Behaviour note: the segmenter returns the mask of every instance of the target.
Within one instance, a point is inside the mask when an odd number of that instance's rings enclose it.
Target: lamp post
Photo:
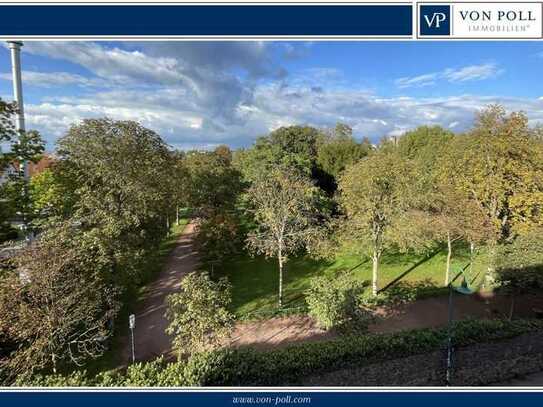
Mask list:
[[[22,84],[22,79],[20,55],[21,49],[23,45],[23,41],[8,41],[8,45],[11,55],[12,75],[14,100],[17,106],[16,113],[16,129],[19,134],[19,138],[25,131],[25,123],[24,108]],[[24,185],[22,193],[23,197],[23,201],[26,199],[28,183],[30,177],[28,164],[27,160],[20,158],[19,166],[19,171],[23,176]],[[31,241],[31,236],[28,231],[27,217],[26,213],[22,213],[23,229],[27,243]]]
[[[129,326],[131,333],[131,347],[132,359],[132,363],[135,363],[135,342],[134,338],[135,320],[135,316],[136,315],[133,314],[129,315]]]
[[[453,320],[453,299],[455,291],[467,295],[475,293],[477,291],[470,287],[469,277],[466,276],[465,269],[461,269],[454,279],[448,284],[449,291],[448,312],[447,356],[446,365],[446,377],[445,379],[447,387],[451,385],[451,381],[453,366],[452,368],[453,352],[452,340]],[[454,287],[453,283],[461,274],[463,277],[463,281],[459,287]]]

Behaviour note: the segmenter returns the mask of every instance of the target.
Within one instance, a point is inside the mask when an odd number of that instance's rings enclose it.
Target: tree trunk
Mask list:
[[[379,255],[377,250],[375,250],[374,249],[372,261],[373,259],[372,276],[372,292],[373,296],[376,296],[378,291],[378,275],[379,259],[380,255]]]
[[[54,374],[58,373],[57,372],[56,365],[56,354],[54,353],[51,354],[52,365],[52,369]]]
[[[509,316],[509,321],[511,321],[514,313],[515,300],[515,296],[513,293],[511,296],[511,300]]]
[[[489,244],[488,261],[487,272],[485,276],[483,284],[483,288],[487,288],[494,282],[495,274],[496,249],[496,244],[492,242],[490,246]]]
[[[278,252],[279,273],[279,308],[283,307],[282,306],[283,294],[283,266],[282,251],[280,248]]]
[[[474,255],[475,245],[473,242],[470,242],[470,275],[473,275],[473,259]]]
[[[451,237],[449,232],[447,232],[447,248],[448,248],[446,264],[445,282],[445,286],[448,286],[450,278],[450,268],[451,264],[452,248]]]
[[[166,223],[167,233],[169,236],[170,232],[170,223],[169,216],[166,217]]]
[[[176,224],[178,227],[179,223],[179,208],[180,207],[176,206]]]

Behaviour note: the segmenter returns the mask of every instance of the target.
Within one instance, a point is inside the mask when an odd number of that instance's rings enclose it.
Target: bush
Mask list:
[[[430,280],[425,280],[416,283],[406,282],[399,282],[388,288],[384,291],[380,292],[377,296],[373,296],[370,292],[364,293],[361,299],[362,304],[370,308],[380,306],[394,306],[408,303],[425,298],[442,295],[445,295],[449,292],[447,287],[438,286]]]
[[[184,277],[181,283],[181,291],[167,297],[168,308],[166,314],[170,322],[166,332],[173,336],[173,347],[180,359],[194,353],[211,350],[224,345],[233,328],[234,317],[227,309],[231,301],[230,286],[227,279],[222,279],[216,282],[212,281],[206,272],[193,272]]]
[[[344,272],[339,275],[329,276],[322,276],[314,278],[310,282],[310,287],[306,292],[306,300],[309,310],[309,315],[316,319],[318,323],[322,328],[329,329],[337,327],[344,327],[351,324],[358,324],[364,320],[361,309],[357,299],[359,294],[364,290],[365,284],[354,280]]]
[[[520,293],[543,289],[543,246],[540,244],[543,239],[543,230],[537,229],[525,235],[518,236],[511,244],[507,244],[499,247],[496,258],[497,279],[502,288],[512,294],[520,294]]]
[[[370,364],[435,351],[445,346],[447,335],[447,328],[415,330],[391,334],[346,336],[338,340],[303,344],[266,352],[260,352],[253,349],[223,350],[219,352],[203,353],[194,357],[187,366],[186,375],[191,385],[209,386],[214,385],[275,385],[296,384],[299,379],[308,375],[353,366],[359,367]],[[455,346],[464,346],[489,341],[501,340],[543,329],[543,321],[517,320],[512,322],[501,320],[474,320],[455,323],[453,340]]]
[[[18,230],[7,224],[0,224],[0,243],[7,242],[5,241],[15,240],[18,238],[19,234]]]
[[[447,336],[447,328],[414,330],[390,334],[368,335],[350,335],[331,341],[300,344],[265,352],[249,348],[241,349],[224,349],[196,354],[187,362],[163,364],[162,360],[131,366],[125,376],[99,375],[95,379],[90,379],[79,373],[67,377],[55,376],[46,377],[38,376],[32,380],[17,383],[26,386],[70,385],[165,386],[208,386],[275,385],[296,384],[302,378],[312,374],[355,366],[360,367],[389,360],[433,352],[445,347]],[[453,335],[454,346],[463,346],[506,339],[529,333],[543,330],[543,320],[469,320],[457,322],[454,326]]]

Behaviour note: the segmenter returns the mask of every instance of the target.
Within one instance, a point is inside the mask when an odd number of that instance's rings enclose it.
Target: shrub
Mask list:
[[[100,386],[107,382],[122,386],[128,385],[167,386],[221,386],[252,385],[275,385],[296,384],[302,378],[312,374],[355,366],[359,367],[394,359],[432,352],[444,348],[447,337],[447,328],[438,329],[421,329],[390,334],[345,336],[333,341],[300,344],[265,352],[250,348],[238,349],[223,349],[195,354],[188,362],[178,362],[165,365],[160,361],[134,365],[124,380],[116,380],[114,375],[108,377],[101,375],[92,380],[77,374],[66,379],[59,376],[39,378],[19,384],[30,385],[51,385],[67,383],[82,383],[77,385],[91,385]],[[462,346],[507,339],[524,334],[543,330],[543,320],[468,320],[455,323],[453,331],[453,346]]]
[[[317,320],[318,324],[323,328],[328,329],[336,327],[344,327],[349,324],[363,322],[362,312],[359,306],[357,298],[359,293],[364,290],[364,284],[353,280],[350,276],[345,273],[332,276],[322,276],[314,278],[310,281],[310,287],[306,292],[306,301],[308,305],[310,315]]]
[[[543,237],[543,230],[537,229],[525,235],[518,236],[511,244],[507,244],[500,247],[496,257],[497,275],[497,279],[501,287],[513,294],[518,294],[534,290],[543,289],[543,248],[540,241]]]
[[[442,295],[445,295],[449,292],[447,287],[438,286],[430,280],[425,280],[416,283],[406,282],[399,282],[381,292],[376,296],[371,295],[371,293],[365,292],[361,299],[362,305],[372,308],[378,306],[393,306],[408,303],[425,298]]]
[[[181,284],[181,291],[167,297],[168,308],[166,315],[170,322],[166,332],[173,336],[173,348],[178,353],[179,358],[199,352],[211,350],[224,345],[233,328],[234,317],[227,309],[231,301],[230,286],[227,279],[223,278],[217,282],[212,281],[206,272],[193,272],[184,277]]]
[[[415,330],[391,334],[371,335],[356,335],[346,336],[334,341],[310,343],[292,346],[267,352],[260,352],[254,349],[222,350],[218,352],[204,353],[194,356],[187,366],[186,375],[191,385],[263,385],[294,384],[301,378],[310,374],[353,366],[359,367],[373,363],[439,350],[446,344],[447,328]],[[511,322],[500,320],[474,320],[455,323],[453,340],[456,347],[488,341],[500,340],[543,329],[543,321],[518,320]]]

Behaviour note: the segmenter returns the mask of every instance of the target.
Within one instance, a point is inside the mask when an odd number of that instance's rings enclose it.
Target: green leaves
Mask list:
[[[181,291],[167,297],[168,308],[166,314],[170,323],[165,332],[173,336],[173,348],[181,359],[185,356],[194,354],[226,345],[233,326],[233,317],[227,309],[230,303],[230,286],[226,278],[215,282],[210,279],[207,273],[201,272],[194,272],[185,276],[181,283]]]

